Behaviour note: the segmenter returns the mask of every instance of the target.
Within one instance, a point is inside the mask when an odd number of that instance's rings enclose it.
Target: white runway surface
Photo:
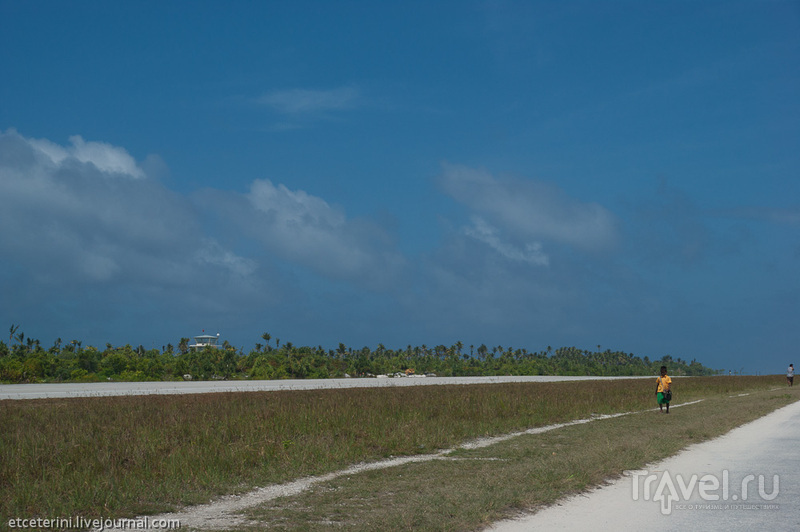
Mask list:
[[[263,391],[326,389],[428,385],[456,385],[526,382],[549,382],[594,379],[616,379],[629,377],[531,376],[496,376],[492,377],[414,377],[380,378],[318,379],[294,380],[258,380],[147,382],[62,383],[56,384],[10,384],[0,385],[0,400],[13,400],[51,398],[92,397],[138,395],[160,395]],[[649,379],[653,377],[631,377]]]
[[[590,493],[570,498],[531,516],[497,523],[488,530],[494,532],[564,531],[637,531],[650,530],[662,532],[679,531],[800,531],[800,405],[798,401],[716,439],[692,446],[675,456]]]

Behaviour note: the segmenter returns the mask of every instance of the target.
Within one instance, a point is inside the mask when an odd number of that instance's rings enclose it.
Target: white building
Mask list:
[[[196,343],[189,345],[189,348],[199,350],[203,349],[207,347],[217,348],[219,347],[218,342],[220,334],[218,332],[216,336],[208,335],[200,335],[194,337]]]

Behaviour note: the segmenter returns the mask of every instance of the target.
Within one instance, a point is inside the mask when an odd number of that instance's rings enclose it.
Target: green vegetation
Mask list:
[[[72,516],[113,518],[168,511],[181,505],[199,503],[226,493],[239,493],[261,486],[339,470],[351,464],[394,456],[424,454],[454,447],[473,438],[502,434],[602,414],[645,410],[654,407],[653,379],[609,381],[442,386],[303,391],[0,401],[0,493],[0,516],[33,517]],[[551,494],[582,488],[607,472],[618,473],[616,446],[626,443],[639,461],[668,454],[691,442],[702,440],[797,399],[797,392],[786,390],[782,377],[722,377],[674,378],[675,393],[682,403],[701,398],[714,399],[720,408],[711,414],[674,415],[661,420],[681,426],[671,442],[652,448],[630,437],[653,423],[645,419],[623,432],[613,426],[600,436],[582,437],[584,442],[596,444],[607,456],[587,474],[581,473],[575,482],[563,480],[573,474],[562,468],[580,468],[577,458],[566,460],[553,475],[539,475]],[[474,525],[530,502],[530,492],[493,502],[478,502],[479,514],[468,513]],[[743,409],[730,395],[779,388],[760,410]],[[420,526],[433,529],[469,528],[462,521],[453,526],[440,514]],[[442,493],[450,505],[473,504],[473,499]],[[460,484],[461,469],[454,469],[443,485]]]
[[[668,355],[656,360],[617,351],[590,351],[569,347],[537,352],[509,347],[465,346],[460,342],[448,347],[441,345],[430,348],[425,345],[394,350],[381,345],[373,350],[367,347],[355,350],[342,344],[334,351],[320,347],[296,347],[290,342],[270,346],[270,334],[261,335],[266,344],[258,344],[247,354],[225,343],[218,348],[189,349],[189,338],[182,338],[176,348],[169,344],[161,350],[106,345],[104,350],[82,346],[81,341],[63,342],[60,338],[48,349],[43,348],[38,340],[27,338],[12,325],[9,344],[0,341],[0,383],[177,380],[188,378],[201,380],[220,379],[280,379],[329,378],[402,373],[433,374],[444,376],[537,375],[582,375],[611,376],[656,375],[662,363],[670,368],[670,375],[711,375],[719,373],[693,360],[689,362]]]

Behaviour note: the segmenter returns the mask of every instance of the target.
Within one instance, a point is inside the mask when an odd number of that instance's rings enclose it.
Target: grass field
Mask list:
[[[269,484],[339,470],[349,464],[452,448],[464,441],[602,414],[645,410],[654,407],[654,379],[636,380],[245,393],[14,401],[0,401],[0,492],[0,528],[7,529],[8,518],[70,516],[111,518],[156,513]],[[800,392],[786,387],[782,376],[674,378],[675,403],[704,400],[657,419],[670,427],[670,438],[655,438],[654,413],[649,412],[577,425],[534,436],[523,436],[487,448],[453,453],[458,460],[437,461],[358,475],[358,483],[338,478],[306,493],[253,510],[252,516],[272,528],[327,529],[334,525],[356,530],[390,529],[472,530],[521,509],[543,504],[675,452],[689,444],[711,438],[800,398]]]

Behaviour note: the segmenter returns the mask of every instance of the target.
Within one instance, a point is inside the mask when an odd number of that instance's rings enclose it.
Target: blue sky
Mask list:
[[[347,346],[487,344],[539,350],[562,346],[620,350],[653,358],[667,354],[732,371],[779,373],[798,356],[800,325],[800,3],[787,1],[553,2],[49,2],[0,1],[0,324],[15,325],[47,345],[59,337],[91,344],[162,346],[205,330],[249,351],[264,332],[297,345]]]

